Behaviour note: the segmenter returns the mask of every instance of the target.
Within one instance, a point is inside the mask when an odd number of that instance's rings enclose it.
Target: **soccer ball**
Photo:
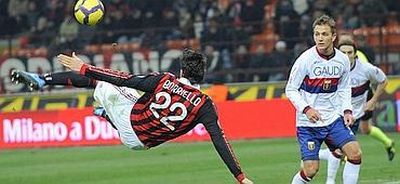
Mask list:
[[[81,24],[92,26],[96,25],[98,23],[103,19],[105,12],[104,6],[100,0],[78,0],[75,5],[74,8],[74,15],[77,21]]]

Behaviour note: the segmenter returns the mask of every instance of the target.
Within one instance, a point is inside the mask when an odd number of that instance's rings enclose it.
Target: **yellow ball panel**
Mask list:
[[[83,12],[79,10],[76,12],[75,11],[75,15],[74,13],[76,19],[80,24],[84,24],[85,13],[84,15]]]
[[[89,15],[88,25],[92,26],[96,24],[103,18],[104,12],[99,9],[100,10],[98,10],[93,13]]]
[[[82,6],[88,10],[89,10],[94,7],[100,4],[98,0],[86,0]]]
[[[81,4],[82,6],[83,0],[79,0],[75,3],[74,10],[74,11],[78,10],[80,6]]]

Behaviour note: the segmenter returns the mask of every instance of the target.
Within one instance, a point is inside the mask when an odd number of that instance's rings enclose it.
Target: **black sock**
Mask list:
[[[40,77],[45,80],[47,86],[48,85],[58,85],[71,86],[83,88],[95,88],[97,81],[95,80],[79,74],[72,71],[67,71],[69,72],[61,72],[44,74],[44,75]]]

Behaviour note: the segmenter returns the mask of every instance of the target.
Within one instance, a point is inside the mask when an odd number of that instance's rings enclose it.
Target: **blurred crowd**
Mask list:
[[[95,27],[79,26],[73,17],[73,6],[75,1],[69,0],[0,0],[0,40],[9,36],[21,38],[21,47],[47,47],[57,52],[66,48],[74,50],[83,49],[85,45],[105,43],[139,43],[141,47],[159,50],[165,49],[165,41],[169,40],[190,39],[196,39],[200,41],[201,49],[208,55],[210,60],[218,56],[218,62],[214,67],[215,74],[211,75],[209,80],[219,80],[225,82],[270,81],[285,80],[287,69],[296,57],[312,43],[312,35],[311,24],[314,18],[323,14],[329,14],[337,20],[338,28],[346,30],[364,27],[375,27],[387,24],[388,17],[395,15],[395,21],[400,21],[400,0],[246,0],[105,0],[106,15],[102,23]],[[272,34],[276,40],[268,45],[262,44],[253,44],[255,35]],[[239,74],[231,76],[217,73],[223,69],[236,69]],[[254,74],[248,74],[239,70],[250,68],[254,69]],[[370,48],[367,54],[373,61],[374,55],[374,50]],[[256,69],[269,68],[269,73]],[[212,54],[218,51],[218,55]]]

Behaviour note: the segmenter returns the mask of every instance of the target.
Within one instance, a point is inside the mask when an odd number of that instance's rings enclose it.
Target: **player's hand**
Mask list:
[[[74,71],[78,71],[79,72],[81,68],[84,63],[81,59],[76,56],[75,51],[74,53],[73,51],[72,56],[68,56],[63,54],[59,54],[57,57],[59,62],[64,66]]]
[[[355,122],[353,115],[350,113],[345,113],[344,116],[344,122],[347,127],[348,127],[354,124],[354,120]]]
[[[245,178],[239,183],[242,184],[253,184],[253,183],[250,179],[246,178]]]
[[[374,109],[376,104],[376,100],[372,99],[370,100],[366,103],[365,109],[364,107],[364,111],[373,111]]]
[[[306,113],[307,118],[311,121],[309,122],[316,123],[318,121],[322,121],[321,115],[320,114],[316,109],[312,108],[311,108],[307,110]]]

